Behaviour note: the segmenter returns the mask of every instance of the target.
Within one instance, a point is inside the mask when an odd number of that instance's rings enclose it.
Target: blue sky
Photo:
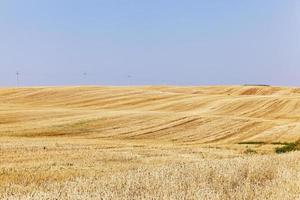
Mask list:
[[[259,83],[277,85],[300,86],[300,1],[296,0],[238,0],[150,0],[85,0],[1,0],[0,8],[0,86],[16,86],[16,71],[20,72],[21,84],[26,86],[37,85],[148,85],[166,84],[171,85],[209,85]]]

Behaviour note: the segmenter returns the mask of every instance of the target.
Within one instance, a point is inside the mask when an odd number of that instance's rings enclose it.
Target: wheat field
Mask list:
[[[297,151],[278,155],[274,153],[275,149],[289,143],[299,143],[300,135],[300,88],[259,86],[227,86],[185,87],[163,86],[117,87],[90,87],[50,87],[6,88],[0,89],[0,199],[7,199],[300,199],[300,155]]]

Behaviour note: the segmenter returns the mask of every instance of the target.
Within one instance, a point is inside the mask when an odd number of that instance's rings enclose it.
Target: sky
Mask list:
[[[20,86],[65,85],[220,85],[265,84],[291,86],[300,86],[300,0],[194,0],[90,0],[0,0],[0,87],[17,86],[16,72],[19,72]]]

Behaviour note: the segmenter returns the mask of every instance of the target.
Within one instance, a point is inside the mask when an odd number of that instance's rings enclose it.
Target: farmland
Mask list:
[[[6,88],[0,89],[0,198],[7,199],[152,199],[295,199],[300,197],[300,153],[293,152],[276,155],[275,150],[289,144],[298,145],[300,137],[300,88],[291,88],[247,85],[243,86],[172,87],[168,86],[112,87],[48,87]]]

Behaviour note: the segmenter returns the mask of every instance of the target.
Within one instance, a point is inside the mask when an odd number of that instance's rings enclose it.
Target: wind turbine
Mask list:
[[[17,70],[16,75],[17,87],[19,87],[20,83],[20,82],[19,78],[20,74]]]
[[[83,72],[82,75],[83,81],[82,79],[82,84],[86,85],[84,84],[86,84],[87,76],[87,72]]]

